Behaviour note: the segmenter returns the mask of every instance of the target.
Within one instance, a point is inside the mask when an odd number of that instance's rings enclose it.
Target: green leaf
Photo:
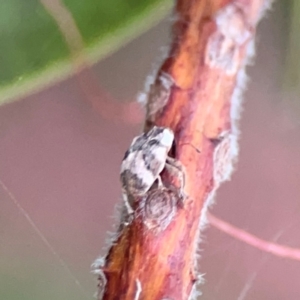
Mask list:
[[[69,76],[75,71],[71,59],[70,50],[58,25],[39,0],[0,0],[0,64],[1,68],[0,77],[0,105],[20,98],[37,91]],[[167,14],[172,5],[172,0],[65,0],[63,3],[75,21],[84,42],[84,54],[88,59],[93,64],[153,26]]]

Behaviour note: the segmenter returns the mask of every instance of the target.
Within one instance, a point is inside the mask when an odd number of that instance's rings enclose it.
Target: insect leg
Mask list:
[[[175,175],[178,179],[180,183],[180,186],[179,195],[181,199],[185,199],[186,197],[185,192],[184,194],[185,180],[185,175],[184,166],[177,160],[171,157],[167,157],[165,168],[166,166],[166,168],[170,173]]]

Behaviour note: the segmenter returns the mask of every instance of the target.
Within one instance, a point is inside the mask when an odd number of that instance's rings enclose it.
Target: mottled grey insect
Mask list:
[[[145,195],[157,180],[157,187],[159,188],[164,187],[160,177],[160,174],[165,167],[178,178],[180,182],[180,189],[178,193],[179,198],[183,199],[184,197],[183,189],[184,185],[184,173],[181,164],[176,160],[168,155],[174,140],[174,134],[172,130],[168,128],[154,126],[151,130],[133,139],[133,140],[129,148],[126,152],[122,161],[120,177],[122,185],[123,196],[127,212],[123,211],[123,219],[126,224],[130,218],[129,216],[133,213],[133,203]]]
[[[168,153],[172,146],[174,139],[174,134],[169,128],[160,127],[154,126],[150,131],[139,136],[134,139],[130,147],[126,152],[122,162],[120,175],[124,197],[125,202],[129,211],[132,210],[131,205],[135,198],[142,196],[148,192],[156,180],[158,180],[158,186],[162,186],[160,174],[165,167],[175,168],[177,172],[181,169],[178,162],[174,159],[168,156]]]
[[[165,166],[169,151],[172,145],[174,138],[174,134],[170,129],[161,127],[153,127],[150,131],[139,136],[134,139],[130,147],[126,152],[121,165],[121,181],[124,192],[129,195],[136,196],[145,194],[150,188],[152,186],[156,179],[160,180],[159,175]]]

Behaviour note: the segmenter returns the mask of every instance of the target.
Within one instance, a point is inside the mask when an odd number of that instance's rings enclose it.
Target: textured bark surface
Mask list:
[[[222,181],[229,179],[237,153],[237,139],[238,131],[236,122],[239,115],[240,100],[239,93],[244,83],[243,72],[253,40],[257,23],[266,5],[264,0],[223,1],[219,0],[178,0],[176,6],[176,21],[174,25],[174,40],[169,57],[163,64],[151,89],[147,105],[148,109],[145,131],[155,125],[171,128],[175,134],[175,146],[172,150],[172,156],[179,160],[184,167],[186,181],[184,191],[187,196],[182,206],[175,201],[176,193],[162,191],[157,193],[155,201],[148,203],[153,193],[138,201],[134,219],[130,225],[124,227],[116,241],[109,251],[102,270],[107,280],[100,277],[104,290],[99,290],[99,299],[143,299],[160,300],[164,299],[183,300],[197,295],[194,290],[200,278],[197,266],[197,250],[201,225],[205,224],[205,212],[216,190]],[[149,205],[161,214],[165,213],[164,221],[166,225],[153,227],[144,225],[150,217],[146,209]],[[175,176],[164,173],[162,177],[164,183],[172,181],[177,182]],[[166,222],[166,216],[171,217]]]

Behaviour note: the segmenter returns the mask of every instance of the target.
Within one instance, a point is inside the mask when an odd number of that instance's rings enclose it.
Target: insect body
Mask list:
[[[126,152],[121,167],[121,180],[123,191],[128,196],[140,196],[146,193],[158,178],[161,185],[160,174],[165,166],[168,157],[168,153],[172,145],[174,138],[174,134],[170,129],[161,127],[153,127],[150,131],[139,136],[134,139],[130,147]]]
[[[174,134],[170,129],[162,127],[158,127],[154,126],[150,131],[135,138],[129,148],[126,152],[122,163],[120,177],[122,185],[124,202],[128,212],[124,215],[131,215],[133,212],[133,203],[140,197],[144,196],[154,184],[157,179],[158,181],[158,188],[163,186],[160,175],[163,169],[165,168],[176,176],[180,182],[180,188],[178,195],[180,199],[184,199],[185,197],[183,190],[184,184],[184,174],[182,166],[180,162],[168,156],[174,140]]]

